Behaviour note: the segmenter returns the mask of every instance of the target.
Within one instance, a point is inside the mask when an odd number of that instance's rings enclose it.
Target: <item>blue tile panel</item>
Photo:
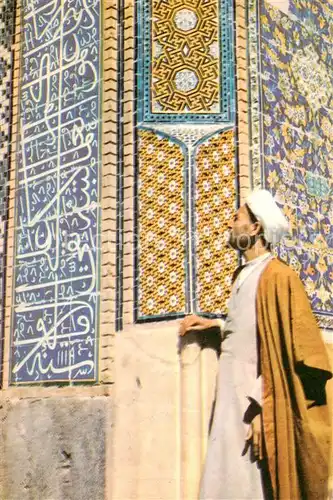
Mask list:
[[[99,292],[100,145],[100,109],[101,53],[100,39],[101,5],[99,0],[24,0],[22,17],[24,38],[22,48],[20,103],[21,122],[20,153],[17,168],[15,280],[11,365],[11,382],[15,384],[26,383],[92,381],[97,379],[97,343]]]
[[[278,247],[278,255],[293,266],[303,281],[314,311],[323,327],[333,327],[332,281],[333,277],[333,182],[332,175],[333,121],[333,82],[332,61],[329,56],[332,46],[328,35],[332,28],[332,7],[327,1],[313,2],[299,0],[291,2],[290,16],[285,15],[267,2],[260,2],[260,59],[262,130],[262,155],[265,184],[274,194],[284,209],[290,222],[291,239],[285,241]]]

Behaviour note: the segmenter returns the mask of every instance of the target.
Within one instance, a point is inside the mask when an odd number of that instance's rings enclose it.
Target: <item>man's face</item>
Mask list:
[[[244,251],[250,248],[253,244],[253,238],[256,232],[255,229],[255,224],[252,223],[247,209],[245,205],[242,205],[235,214],[233,218],[230,222],[228,226],[230,231],[229,236],[228,244],[233,248],[237,250]]]

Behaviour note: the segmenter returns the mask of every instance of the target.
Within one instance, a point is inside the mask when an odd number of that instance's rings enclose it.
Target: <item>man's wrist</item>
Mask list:
[[[217,318],[213,320],[212,320],[214,324],[213,326],[215,327],[219,327],[221,331],[223,330],[224,326],[224,320],[220,319],[221,318]]]

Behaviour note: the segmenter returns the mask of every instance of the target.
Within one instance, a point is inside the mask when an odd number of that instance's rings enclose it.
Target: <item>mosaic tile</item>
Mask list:
[[[249,155],[249,175],[252,188],[256,187],[260,187],[262,174],[261,170],[260,147],[260,127],[261,123],[260,112],[259,74],[259,52],[258,39],[257,16],[257,0],[248,0],[248,28],[247,32],[248,54],[248,80],[249,84],[248,88],[249,106],[249,144],[250,148]]]
[[[75,13],[70,2],[55,2],[49,3],[24,0],[22,7],[22,27],[20,106],[21,121],[19,155],[16,171],[17,184],[16,203],[14,302],[10,378],[12,384],[26,384],[56,382],[96,381],[98,377],[98,358],[99,293],[100,145],[101,48],[100,41],[101,3],[76,0]]]
[[[156,0],[143,0],[138,3],[138,48],[139,60],[138,69],[139,109],[140,121],[149,122],[218,122],[227,122],[233,120],[234,108],[234,96],[232,6],[230,0],[173,0],[169,2]]]
[[[138,28],[137,33],[138,70],[137,75],[137,144],[138,222],[137,226],[138,240],[136,276],[136,316],[138,320],[163,318],[195,311],[200,307],[201,312],[221,313],[225,311],[225,301],[229,292],[229,284],[224,282],[219,285],[223,290],[219,304],[215,295],[218,278],[216,274],[210,286],[214,304],[203,303],[196,282],[196,273],[201,267],[201,255],[209,250],[195,222],[202,207],[196,200],[198,192],[194,189],[196,170],[203,160],[202,156],[209,141],[215,144],[215,154],[220,154],[233,134],[229,129],[234,127],[235,113],[235,74],[233,50],[233,6],[231,0],[174,0],[168,1],[142,0],[137,3]],[[172,195],[166,190],[159,192],[158,197],[168,195],[168,201],[157,208],[156,199],[148,196],[148,192],[156,191],[158,184],[156,179],[147,177],[148,168],[170,175],[168,157],[170,153],[177,158],[178,170],[173,171],[179,191],[174,191]],[[235,185],[236,152],[233,145],[226,162],[230,168],[229,185]],[[218,194],[225,209],[229,205],[234,208],[236,203],[236,191],[234,186],[227,195],[223,192]],[[217,256],[223,260],[221,274],[224,280],[236,264],[232,258],[228,265],[223,259],[223,251],[217,251]],[[158,236],[156,224],[146,218],[156,213],[165,224]],[[206,223],[213,227],[217,207],[206,215]],[[179,205],[179,215],[168,213],[169,203]],[[168,231],[170,226],[177,232],[177,238],[170,240]],[[171,283],[169,277],[171,270],[177,274],[177,283]],[[146,240],[147,231],[155,237],[150,241]],[[225,225],[224,211],[220,217],[220,222]],[[170,262],[170,253],[172,249],[175,258]],[[205,284],[205,293],[209,292],[209,286]],[[157,272],[160,265],[164,273]],[[173,177],[166,182],[173,184]],[[201,237],[202,247],[197,243]],[[159,159],[157,152],[165,158]],[[157,242],[163,240],[159,248]]]
[[[290,4],[289,9],[291,14],[304,25],[312,37],[315,44],[323,42],[325,44],[325,48],[331,64],[333,55],[332,50],[333,42],[332,44],[333,36],[333,6],[331,0],[290,0]]]
[[[291,237],[276,248],[276,253],[297,271],[304,283],[314,311],[317,315],[321,324],[333,326],[333,305],[330,297],[333,272],[333,205],[332,198],[333,188],[332,171],[333,149],[333,83],[332,72],[309,34],[308,27],[283,14],[264,1],[260,7],[260,75],[262,119],[260,127],[261,131],[262,162],[261,167],[265,186],[271,190],[284,210],[290,222],[291,230]],[[304,21],[302,12],[298,19]],[[292,12],[295,18],[295,2]]]
[[[212,136],[200,143],[196,148],[195,157],[195,227],[196,254],[194,278],[197,311],[208,313],[227,314],[227,303],[231,290],[232,274],[237,266],[238,258],[236,252],[226,245],[228,234],[228,224],[235,211],[236,188],[235,183],[235,142],[234,131],[230,130]]]
[[[139,232],[138,255],[139,281],[139,306],[138,315],[139,319],[155,316],[185,312],[185,246],[186,238],[185,213],[186,209],[184,197],[185,185],[185,155],[182,146],[170,138],[149,130],[139,130],[139,170],[138,183],[139,187],[138,228]]]

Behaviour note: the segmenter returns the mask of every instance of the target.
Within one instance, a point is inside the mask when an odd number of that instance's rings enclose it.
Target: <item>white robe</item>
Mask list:
[[[270,253],[249,262],[240,273],[234,283],[230,299],[228,315],[222,336],[222,351],[219,364],[215,409],[211,432],[209,438],[206,460],[201,481],[200,494],[200,500],[262,500],[263,496],[260,472],[256,463],[251,463],[249,450],[246,455],[242,457],[248,425],[243,423],[244,414],[249,404],[249,396],[260,402],[261,378],[257,379],[257,350],[256,327],[256,293],[259,279],[262,272],[272,257]]]

